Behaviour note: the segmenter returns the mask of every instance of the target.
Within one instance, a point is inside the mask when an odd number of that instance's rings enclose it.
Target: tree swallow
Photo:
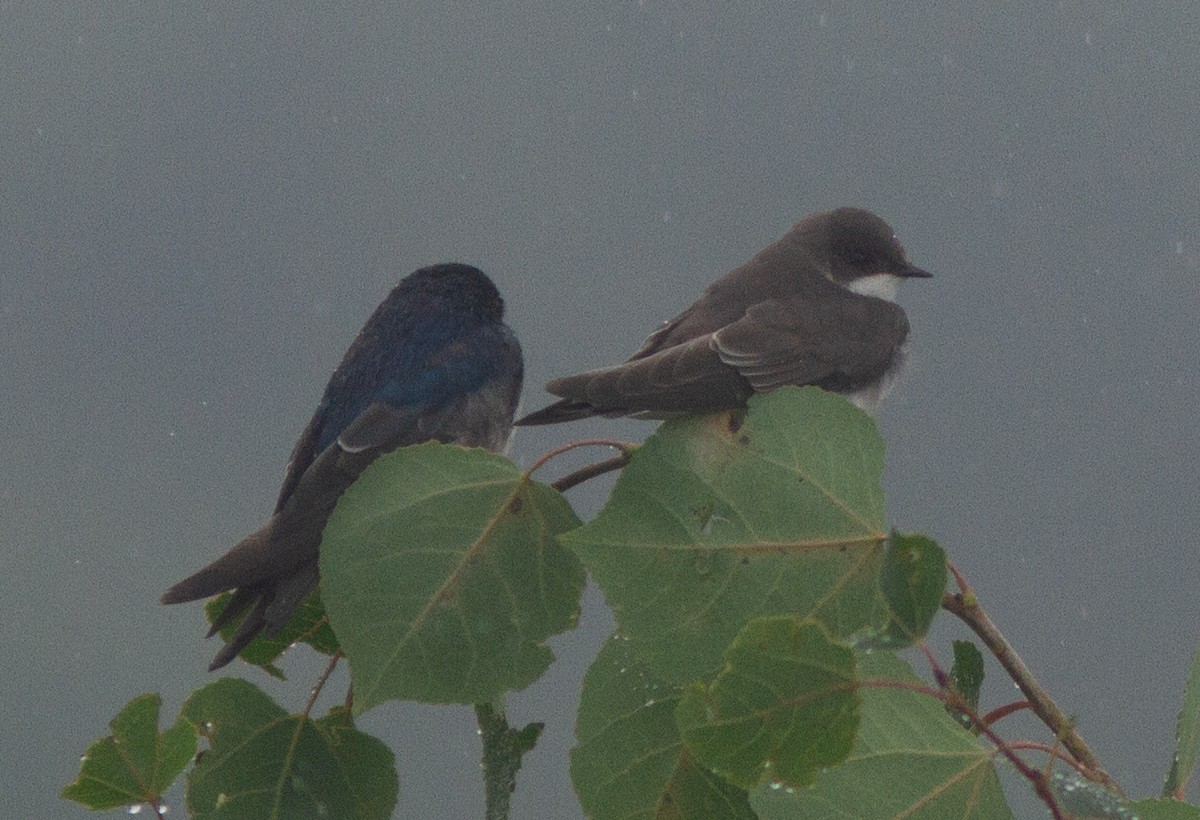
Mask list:
[[[228,664],[259,632],[270,635],[279,631],[318,583],[318,550],[324,526],[340,496],[375,458],[400,447],[432,440],[501,451],[509,438],[523,378],[523,357],[516,336],[503,322],[504,304],[494,284],[479,269],[461,264],[441,264],[421,269],[402,280],[369,318],[330,379],[317,410],[295,446],[274,511],[267,523],[212,563],[169,589],[160,599],[167,604],[195,601],[231,589],[237,590],[208,635],[249,611],[232,638],[215,657],[210,671]]]
[[[904,311],[893,302],[899,283],[908,278],[926,278],[932,274],[910,264],[892,229],[879,216],[855,207],[810,214],[749,261],[713,282],[696,302],[655,331],[627,362],[549,381],[546,390],[562,399],[517,421],[517,425],[548,424],[595,416],[661,418],[674,414],[717,411],[742,406],[750,395],[786,385],[814,385],[843,394],[870,413],[875,411],[903,362],[903,347],[909,328]]]

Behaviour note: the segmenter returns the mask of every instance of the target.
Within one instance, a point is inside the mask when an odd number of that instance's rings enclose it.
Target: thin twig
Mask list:
[[[974,597],[974,589],[961,571],[954,562],[948,559],[947,564],[948,569],[954,577],[962,595],[966,598],[971,605],[975,605],[977,602]]]
[[[549,485],[559,492],[564,492],[586,481],[608,472],[621,469],[629,463],[630,453],[623,452],[622,454],[606,460],[589,465],[553,482]]]
[[[1071,719],[1054,703],[1049,694],[1036,680],[1016,651],[983,610],[973,589],[953,562],[947,561],[948,565],[960,588],[960,593],[947,593],[943,599],[943,607],[964,622],[981,640],[1013,680],[1028,700],[1033,711],[1073,755],[1089,772],[1087,776],[1119,794],[1123,794],[1119,786],[1103,768],[1096,757],[1076,729]]]
[[[310,692],[310,696],[302,713],[305,718],[309,716],[321,691],[331,675],[339,661],[343,657],[342,653],[339,649],[331,658],[326,668]]]
[[[276,781],[273,796],[273,803],[276,808],[282,804],[282,791],[289,780],[287,774],[293,765],[301,734],[308,721],[313,708],[319,695],[342,656],[340,650],[333,655],[324,671],[312,689],[303,711],[296,722],[285,754],[285,764],[282,769],[280,778]]]
[[[940,688],[947,688],[951,683],[951,677],[947,674],[939,663],[936,657],[923,640],[918,640],[914,647],[925,656],[937,683]]]
[[[604,461],[589,465],[553,482],[551,486],[559,492],[563,492],[581,483],[604,473],[621,468],[627,464],[639,445],[634,443],[605,439],[582,439],[555,448],[543,454],[525,471],[525,475],[529,476],[552,459],[567,452],[584,447],[599,446],[620,450],[620,455]]]
[[[595,446],[609,447],[624,452],[631,452],[637,449],[637,445],[633,443],[607,439],[583,439],[568,443],[552,449],[543,454],[526,470],[526,474],[531,474],[552,459],[567,452],[584,447]]]
[[[1022,710],[1028,709],[1032,709],[1032,703],[1026,700],[1012,702],[996,708],[983,715],[982,719],[991,725],[1003,718]]]
[[[1015,749],[1030,750],[1043,752],[1053,759],[1057,759],[1070,766],[1086,778],[1090,778],[1092,773],[1071,756],[1048,744],[1034,741],[1011,741],[1008,745]]]

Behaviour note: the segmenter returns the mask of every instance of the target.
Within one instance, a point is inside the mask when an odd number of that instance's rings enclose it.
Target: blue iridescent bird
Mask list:
[[[318,584],[318,552],[322,531],[340,496],[375,458],[402,446],[434,440],[501,451],[508,441],[523,379],[523,355],[514,333],[503,322],[504,303],[492,281],[478,269],[462,264],[441,264],[421,269],[402,280],[369,318],[330,379],[317,410],[295,446],[274,511],[266,524],[209,565],[170,588],[160,599],[167,604],[200,600],[227,590],[236,590],[208,635],[247,613],[233,636],[215,657],[210,671],[228,664],[256,635],[277,633]]]

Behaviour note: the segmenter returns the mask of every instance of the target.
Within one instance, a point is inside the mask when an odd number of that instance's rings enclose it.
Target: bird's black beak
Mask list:
[[[905,268],[896,272],[896,275],[905,278],[930,278],[934,275],[923,269],[910,265]]]

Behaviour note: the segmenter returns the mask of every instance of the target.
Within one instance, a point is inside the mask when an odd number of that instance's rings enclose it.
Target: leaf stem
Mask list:
[[[327,666],[311,690],[309,698],[302,713],[305,718],[309,717],[317,699],[320,693],[342,657],[342,653],[339,649],[331,658]]]
[[[621,451],[619,456],[589,465],[551,483],[552,487],[561,493],[579,484],[610,471],[620,469],[626,465],[639,445],[635,443],[604,439],[582,439],[555,448],[543,454],[525,472],[527,477],[551,460],[574,449],[595,446],[609,447]]]
[[[555,481],[551,485],[554,489],[561,493],[595,477],[614,470],[619,470],[629,463],[630,456],[627,452],[606,460],[592,464],[571,473]]]
[[[992,710],[981,717],[984,721],[991,725],[1003,718],[1022,710],[1028,709],[1032,709],[1032,703],[1027,700],[1020,700],[1003,705]]]
[[[1027,699],[1033,711],[1088,772],[1087,777],[1118,793],[1123,794],[1119,786],[1103,768],[1092,751],[1075,728],[1073,720],[1062,711],[1038,682],[1013,647],[990,619],[979,603],[976,593],[959,569],[949,560],[948,565],[960,589],[959,593],[945,593],[942,607],[963,621],[980,639],[1009,675]]]
[[[1063,752],[1054,746],[1036,741],[1011,741],[1007,744],[1014,749],[1040,751],[1052,758],[1057,759],[1070,766],[1086,778],[1091,778],[1091,772],[1079,762],[1070,755]]]

